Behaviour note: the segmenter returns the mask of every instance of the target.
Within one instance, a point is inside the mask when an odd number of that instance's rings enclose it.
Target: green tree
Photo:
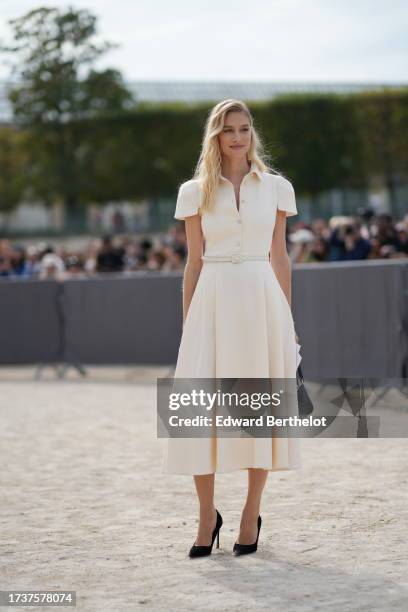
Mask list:
[[[14,83],[8,93],[13,108],[15,124],[29,128],[32,140],[29,149],[32,153],[33,173],[46,182],[41,185],[36,183],[38,193],[48,193],[48,201],[60,196],[70,211],[77,212],[80,207],[81,184],[84,179],[80,153],[86,143],[86,132],[71,129],[72,124],[85,119],[106,117],[120,113],[134,106],[133,96],[126,87],[119,71],[112,69],[97,71],[92,66],[100,56],[117,45],[105,42],[96,43],[96,17],[86,10],[48,8],[42,7],[9,21],[13,34],[13,43],[6,45],[1,43],[0,52],[12,54],[11,64]]]
[[[2,127],[0,131],[0,212],[9,212],[17,205],[24,195],[24,178],[27,167],[26,135],[9,127]]]

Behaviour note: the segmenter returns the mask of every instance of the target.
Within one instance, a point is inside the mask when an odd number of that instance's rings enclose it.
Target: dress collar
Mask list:
[[[261,178],[262,180],[262,171],[254,161],[251,161],[250,169],[248,173],[249,174],[256,174],[260,180]],[[227,180],[221,173],[220,177],[221,179],[226,180]]]
[[[254,173],[259,177],[257,178],[262,179],[262,172],[261,170],[254,161],[251,161],[251,165],[249,173]]]

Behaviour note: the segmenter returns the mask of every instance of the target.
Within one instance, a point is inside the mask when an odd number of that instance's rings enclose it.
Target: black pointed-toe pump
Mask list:
[[[206,546],[200,545],[196,545],[194,544],[191,548],[189,552],[189,557],[191,558],[207,556],[211,554],[214,542],[217,536],[217,548],[219,548],[219,532],[221,527],[223,523],[223,519],[217,509],[216,511],[217,515],[216,524],[212,534],[212,540],[211,545]]]
[[[262,522],[262,519],[260,515],[258,517],[258,531],[256,541],[252,544],[247,544],[249,545],[235,543],[233,549],[235,556],[252,553],[256,551],[258,542],[259,534]]]

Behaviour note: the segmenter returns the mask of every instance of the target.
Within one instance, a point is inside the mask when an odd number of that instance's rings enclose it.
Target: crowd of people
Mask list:
[[[20,243],[13,243],[7,239],[0,240],[0,279],[12,279],[83,278],[112,272],[123,273],[137,271],[162,271],[183,270],[187,254],[187,241],[183,222],[175,222],[164,234],[140,238],[127,235],[105,235],[100,238],[90,239],[87,246],[80,250],[43,243],[26,246]],[[388,214],[375,214],[369,209],[356,216],[351,217],[341,216],[333,217],[328,221],[318,218],[310,223],[299,221],[288,226],[287,235],[288,252],[293,263],[311,263],[358,260],[408,258],[408,213],[403,220],[397,222]]]
[[[327,222],[321,218],[317,218],[309,224],[297,223],[289,235],[290,251],[291,258],[294,263],[310,263],[375,259],[392,259],[408,257],[408,214],[400,221],[393,220],[392,216],[384,213],[376,215],[371,209],[365,209],[357,216],[334,216]]]

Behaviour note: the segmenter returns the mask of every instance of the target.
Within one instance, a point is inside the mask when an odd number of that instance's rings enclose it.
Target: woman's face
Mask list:
[[[251,142],[251,130],[248,116],[243,111],[231,111],[226,114],[223,129],[218,135],[221,155],[234,159],[243,157],[245,159],[250,148]]]

